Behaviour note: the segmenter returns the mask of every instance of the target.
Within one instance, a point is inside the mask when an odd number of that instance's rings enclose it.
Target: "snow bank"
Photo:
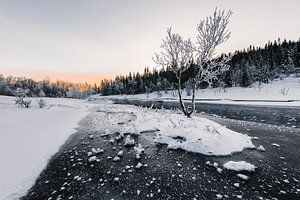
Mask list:
[[[0,134],[0,158],[1,162],[0,167],[0,200],[17,199],[26,193],[34,183],[39,174],[46,166],[49,158],[58,151],[59,148],[71,134],[75,132],[75,128],[80,120],[87,114],[91,104],[86,103],[82,100],[66,99],[58,99],[44,98],[48,105],[44,108],[40,109],[37,104],[36,99],[32,99],[32,107],[28,109],[16,108],[12,97],[0,96],[0,125],[1,129]]]
[[[248,163],[244,161],[230,161],[226,162],[223,166],[225,166],[223,167],[230,170],[239,171],[255,171],[255,167],[256,168],[253,164]]]
[[[196,99],[202,99],[201,102],[210,103],[233,104],[240,104],[263,105],[271,105],[294,106],[300,106],[300,77],[289,77],[282,80],[275,80],[268,84],[262,84],[260,87],[257,82],[248,88],[236,87],[226,88],[226,90],[220,90],[220,88],[198,90],[196,94]],[[166,95],[163,91],[161,94],[163,96],[158,97],[157,92],[155,92],[148,94],[126,95],[117,95],[109,96],[110,98],[123,99],[130,99],[151,100],[174,101],[178,101],[177,91],[170,91]],[[183,92],[183,99],[191,99],[191,96],[186,96],[185,92]],[[98,95],[94,95],[93,98],[105,98]],[[295,100],[291,102],[286,102],[291,100]],[[205,99],[209,99],[209,101],[205,101]],[[237,100],[243,100],[241,101],[235,101]],[[175,94],[176,96],[172,95]]]
[[[254,148],[254,147],[249,136],[235,132],[210,120],[195,116],[191,119],[179,114],[168,113],[167,115],[161,112],[153,112],[144,117],[147,125],[152,124],[153,129],[159,129],[155,142],[169,145],[167,147],[171,149],[182,149],[191,152],[200,153],[206,155],[229,155],[235,152],[241,151],[245,148]],[[138,131],[142,131],[143,122],[138,122],[137,127]]]
[[[120,127],[120,132],[127,132],[133,134],[142,134],[145,132],[154,132],[156,135],[154,142],[168,145],[166,146],[171,149],[182,149],[191,152],[200,153],[206,155],[214,155],[223,156],[232,154],[234,152],[239,152],[246,148],[256,148],[252,143],[251,138],[247,135],[233,131],[210,120],[196,116],[189,118],[175,111],[167,110],[156,110],[126,105],[106,105],[101,109],[106,110],[110,110],[110,112],[125,112],[132,113],[136,117],[131,121],[121,126]]]

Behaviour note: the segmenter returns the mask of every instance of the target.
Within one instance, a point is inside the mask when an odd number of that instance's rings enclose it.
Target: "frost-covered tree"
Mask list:
[[[17,88],[16,92],[15,93],[16,98],[14,100],[16,105],[21,108],[29,108],[31,103],[31,100],[25,100],[26,95],[28,92],[28,90],[24,90],[21,88]]]
[[[162,82],[162,86],[164,90],[165,94],[167,94],[168,90],[169,88],[170,90],[170,83],[167,78],[163,78]]]
[[[194,47],[190,39],[186,40],[178,34],[172,33],[172,29],[170,27],[167,31],[167,35],[165,39],[162,40],[161,49],[163,50],[159,53],[155,53],[154,61],[158,64],[163,66],[167,66],[175,75],[177,79],[179,100],[182,110],[184,114],[188,115],[187,111],[183,102],[182,95],[182,77],[184,72],[189,69],[192,63]]]
[[[116,81],[115,84],[115,89],[118,94],[122,94],[123,88],[124,90],[124,85],[122,81]]]
[[[40,90],[38,96],[41,97],[45,97],[46,96],[44,91],[41,89]]]
[[[130,90],[132,95],[136,94],[135,93],[136,84],[137,84],[136,80],[132,78],[132,80],[131,78],[128,82],[128,85],[130,85]]]
[[[73,87],[69,87],[67,92],[66,93],[66,97],[69,98],[81,98],[81,94],[79,90],[77,88]]]
[[[161,49],[161,53],[155,53],[155,57],[154,60],[157,64],[168,67],[175,75],[177,79],[177,84],[179,100],[183,113],[189,117],[195,112],[195,95],[197,87],[204,82],[210,86],[213,84],[213,81],[217,80],[219,75],[223,73],[229,69],[229,65],[226,64],[230,60],[231,56],[226,56],[215,58],[216,48],[221,44],[227,41],[230,36],[230,32],[227,28],[232,11],[227,12],[216,9],[213,15],[208,17],[200,22],[197,26],[197,39],[196,44],[193,44],[190,39],[185,39],[178,34],[172,32],[171,28],[168,29],[166,38],[162,40]],[[185,72],[190,69],[194,72],[188,78],[192,88],[192,102],[191,106],[186,106],[182,97],[182,79]]]
[[[236,69],[236,70],[231,71],[231,82],[232,86],[236,87],[240,85],[241,74],[241,70],[240,69]]]

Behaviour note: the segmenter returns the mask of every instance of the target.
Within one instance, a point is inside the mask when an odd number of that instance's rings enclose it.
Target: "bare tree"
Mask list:
[[[187,115],[188,113],[182,98],[182,88],[181,90],[182,84],[182,76],[185,71],[190,68],[192,62],[193,56],[194,47],[190,39],[186,40],[178,34],[176,34],[172,33],[172,29],[168,27],[166,38],[162,40],[161,48],[162,50],[159,54],[155,52],[155,57],[153,60],[158,64],[164,66],[169,66],[171,70],[175,75],[177,79],[178,87],[178,92],[180,104],[183,112]]]
[[[216,9],[213,15],[201,21],[197,26],[197,40],[195,46],[190,39],[185,40],[178,34],[171,33],[171,28],[168,29],[166,38],[162,40],[161,51],[158,55],[156,52],[154,60],[157,64],[170,67],[172,71],[176,76],[178,83],[178,92],[181,108],[184,114],[189,117],[195,112],[195,95],[197,86],[205,81],[210,87],[215,79],[216,81],[219,75],[223,73],[229,69],[229,65],[225,64],[231,59],[231,56],[226,56],[215,58],[216,48],[221,44],[227,41],[230,36],[230,32],[227,28],[232,11],[227,12]],[[192,89],[192,105],[187,107],[184,103],[182,97],[182,74],[191,67],[195,68],[195,73],[189,79]]]
[[[221,44],[225,42],[230,38],[231,32],[227,28],[232,11],[225,12],[225,10],[221,11],[215,8],[214,14],[201,21],[197,26],[197,33],[196,58],[196,65],[198,69],[198,73],[193,80],[193,86],[192,107],[188,115],[189,117],[195,110],[195,93],[197,85],[203,82],[207,82],[211,86],[214,80],[217,80],[219,76],[230,68],[230,66],[226,64],[231,58],[233,56],[214,58],[216,52],[216,48]]]

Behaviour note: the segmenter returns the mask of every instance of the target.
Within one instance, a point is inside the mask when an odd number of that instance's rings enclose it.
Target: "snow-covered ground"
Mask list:
[[[225,90],[219,88],[198,90],[196,95],[196,99],[202,99],[201,102],[213,103],[232,104],[240,104],[263,105],[271,105],[294,106],[300,106],[300,77],[289,77],[282,80],[275,80],[268,84],[263,84],[259,87],[258,83],[253,84],[252,86],[247,88],[238,87],[226,88]],[[178,91],[170,91],[166,94],[162,90],[160,98],[157,92],[149,93],[151,94],[123,95],[116,95],[105,97],[100,97],[99,95],[95,95],[92,97],[99,98],[105,98],[130,99],[153,100],[173,101],[177,101],[178,98],[176,92]],[[191,96],[186,96],[186,92],[183,92],[183,98],[187,99],[191,99]],[[210,99],[206,101],[205,99]],[[243,101],[236,101],[241,100]]]
[[[132,120],[119,126],[118,132],[123,136],[127,133],[134,134],[142,134],[146,132],[155,132],[156,136],[153,142],[158,143],[167,144],[167,147],[173,149],[182,149],[191,152],[200,153],[206,155],[216,155],[220,156],[229,155],[235,152],[239,152],[246,148],[255,148],[249,136],[235,132],[210,120],[196,116],[189,118],[176,111],[160,109],[161,110],[155,110],[147,108],[143,108],[127,105],[116,105],[107,103],[105,104],[99,105],[99,111],[106,113],[118,113],[118,117],[110,118],[110,124],[118,124],[122,114],[126,115],[130,114],[134,116],[134,120]],[[105,132],[110,133],[115,133],[115,131],[110,131],[109,126]],[[126,136],[126,140],[131,140],[130,136]]]
[[[88,114],[88,110],[93,105],[83,100],[44,98],[48,105],[44,108],[38,108],[37,99],[32,99],[32,107],[28,109],[22,108],[17,108],[13,101],[13,97],[0,96],[0,181],[0,200],[4,200],[17,199],[26,193],[28,189],[32,186],[40,173],[46,166],[49,158],[57,152],[59,148],[74,131],[78,123],[84,116]]]
[[[114,134],[116,131],[116,125],[121,137],[126,137],[129,145],[135,145],[135,141],[133,135],[148,132],[153,132],[155,136],[152,142],[166,144],[167,148],[184,150],[199,153],[206,155],[229,155],[233,153],[242,151],[246,148],[255,148],[249,136],[228,129],[212,121],[196,116],[192,118],[187,118],[178,111],[166,110],[162,109],[158,110],[127,105],[117,105],[108,100],[98,99],[94,101],[90,101],[70,99],[58,99],[44,98],[48,105],[44,108],[38,108],[37,99],[32,99],[32,107],[28,109],[22,108],[17,108],[13,101],[13,97],[0,96],[0,158],[1,162],[0,169],[0,199],[16,199],[25,194],[29,188],[33,185],[40,172],[46,167],[49,158],[57,152],[59,148],[74,131],[78,123],[89,111],[92,106],[97,106],[97,114],[102,113],[102,118],[93,118],[93,114],[91,114],[91,120],[96,120],[94,124],[103,130],[107,134]],[[138,158],[142,153],[144,148],[138,145],[135,149]]]

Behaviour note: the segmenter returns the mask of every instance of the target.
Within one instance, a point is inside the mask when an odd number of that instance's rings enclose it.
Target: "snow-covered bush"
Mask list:
[[[45,92],[41,89],[38,95],[40,97],[45,97],[46,96]]]
[[[25,108],[29,108],[31,103],[31,100],[26,100],[24,99],[26,96],[27,91],[24,90],[20,88],[19,87],[16,91],[16,98],[14,99],[15,103],[18,107]]]
[[[82,98],[82,94],[81,93],[77,88],[73,87],[69,87],[67,92],[66,93],[67,98],[78,98],[78,99]]]
[[[46,101],[43,99],[39,99],[38,102],[39,108],[44,108],[46,105]]]

